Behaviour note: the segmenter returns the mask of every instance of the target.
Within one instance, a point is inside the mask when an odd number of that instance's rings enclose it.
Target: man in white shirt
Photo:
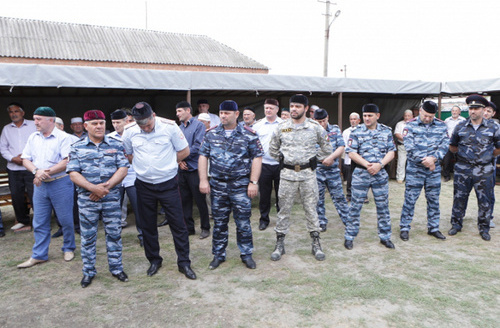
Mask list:
[[[219,125],[221,121],[218,115],[210,113],[209,110],[210,106],[207,100],[205,99],[201,99],[197,101],[198,109],[199,114],[205,113],[209,115],[210,117],[210,127],[214,127]],[[198,114],[196,118],[198,118]]]
[[[344,150],[344,158],[342,168],[344,180],[347,182],[346,191],[346,198],[349,203],[351,200],[351,187],[352,173],[353,169],[351,166],[351,159]],[[359,125],[360,121],[360,116],[357,112],[352,112],[349,117],[350,127],[344,130],[342,134],[345,144],[347,145],[350,135],[353,129],[354,129]]]
[[[460,115],[462,109],[458,106],[453,106],[451,110],[451,116],[444,121],[447,126],[448,136],[451,137],[453,132],[455,128],[460,122],[466,119]],[[448,151],[443,160],[442,168],[442,172],[445,182],[450,181],[451,177],[451,172],[453,171],[453,167],[456,160],[456,155],[450,151]]]
[[[260,197],[259,201],[260,219],[259,230],[265,230],[270,222],[269,214],[271,207],[271,196],[274,182],[274,188],[275,192],[277,213],[279,212],[278,199],[278,195],[280,176],[279,162],[273,159],[269,154],[269,144],[274,131],[279,123],[283,120],[277,116],[279,109],[279,102],[275,99],[265,99],[264,106],[265,118],[259,121],[253,127],[260,139],[264,152],[262,163],[262,169],[259,181],[259,187]]]
[[[402,183],[405,179],[406,164],[407,160],[407,155],[406,150],[404,144],[403,135],[403,131],[409,121],[413,119],[413,110],[407,109],[404,113],[403,120],[397,123],[395,127],[394,134],[397,147],[397,164],[396,179],[398,183]]]
[[[31,120],[24,119],[25,113],[20,103],[11,103],[7,108],[8,113],[12,122],[8,124],[3,128],[0,139],[0,151],[2,155],[7,161],[7,169],[9,180],[9,187],[17,223],[11,229],[17,232],[31,230],[31,226],[28,207],[25,198],[25,193],[27,193],[30,201],[32,204],[33,192],[33,174],[27,171],[22,164],[21,154],[30,135],[36,131],[35,123]]]

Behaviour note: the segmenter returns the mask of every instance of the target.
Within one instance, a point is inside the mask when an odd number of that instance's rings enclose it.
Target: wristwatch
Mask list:
[[[379,161],[379,163],[381,166],[381,168],[384,168],[384,163],[383,165],[382,161]]]
[[[250,183],[255,184],[253,185],[258,185],[258,181],[250,181]]]
[[[35,168],[32,172],[33,175],[35,175],[38,170],[38,168]]]

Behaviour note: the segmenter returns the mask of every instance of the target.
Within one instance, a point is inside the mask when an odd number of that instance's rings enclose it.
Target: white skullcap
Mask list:
[[[83,119],[80,117],[74,117],[72,118],[71,119],[71,124],[76,123],[83,123]]]

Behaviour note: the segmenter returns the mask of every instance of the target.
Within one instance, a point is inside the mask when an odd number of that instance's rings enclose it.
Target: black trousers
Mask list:
[[[11,170],[7,169],[9,181],[9,187],[11,194],[12,203],[17,221],[20,223],[27,225],[31,225],[29,214],[29,209],[25,199],[25,194],[26,192],[32,205],[33,203],[33,183],[34,175],[26,170],[16,171]]]
[[[351,165],[348,165],[342,164],[342,173],[344,177],[344,181],[348,182],[347,183],[346,190],[346,197],[349,199],[351,199],[351,190],[352,174],[354,170],[353,167],[355,166]]]
[[[165,209],[166,215],[173,238],[176,253],[178,258],[177,262],[179,266],[190,265],[189,252],[189,240],[188,231],[184,222],[180,195],[177,176],[167,181],[157,184],[152,184],[144,182],[138,178],[134,181],[137,193],[138,207],[141,214],[140,227],[143,233],[143,237],[145,254],[150,263],[161,264],[163,259],[160,255],[160,248],[158,238],[157,218],[158,202]]]
[[[270,220],[269,215],[271,207],[271,196],[273,188],[273,182],[276,200],[276,204],[277,212],[279,212],[278,199],[278,192],[279,188],[280,174],[279,165],[262,164],[262,168],[261,173],[259,180],[259,187],[260,197],[259,202],[260,218],[260,222],[266,222],[269,224]]]
[[[208,208],[206,202],[206,195],[201,193],[199,189],[199,182],[198,170],[193,171],[179,171],[178,177],[179,179],[179,187],[181,195],[184,218],[188,231],[189,232],[195,232],[195,226],[193,216],[193,198],[199,210],[200,218],[200,225],[202,230],[210,230],[210,226]]]
[[[451,172],[453,172],[454,165],[456,161],[456,155],[450,151],[448,149],[448,151],[443,159],[442,166],[442,173],[443,177],[448,178],[450,177]]]

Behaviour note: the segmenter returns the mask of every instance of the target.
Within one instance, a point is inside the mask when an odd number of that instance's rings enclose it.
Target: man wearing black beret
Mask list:
[[[378,234],[381,244],[388,248],[395,248],[394,244],[390,241],[391,235],[391,222],[388,199],[389,194],[388,175],[384,167],[391,162],[394,157],[395,149],[391,128],[379,123],[380,114],[378,106],[374,104],[366,104],[362,107],[363,119],[364,123],[359,126],[351,132],[346,151],[351,159],[357,165],[353,172],[352,183],[352,196],[351,205],[349,209],[349,218],[346,226],[344,247],[348,249],[353,249],[353,241],[359,232],[360,220],[360,213],[370,187],[372,190],[377,211],[377,220]]]
[[[439,231],[440,213],[439,204],[439,199],[441,187],[441,166],[440,164],[448,149],[449,141],[446,124],[442,121],[435,118],[438,106],[434,101],[425,101],[421,106],[418,117],[407,123],[403,131],[404,144],[407,154],[407,168],[405,198],[401,215],[400,226],[401,230],[400,237],[403,241],[407,241],[409,237],[410,225],[414,216],[414,212],[415,204],[421,192],[424,187],[427,203],[427,233],[439,239],[444,240],[445,236]]]
[[[489,102],[483,97],[479,95],[471,95],[465,99],[469,107],[469,118],[457,125],[450,139],[450,151],[457,154],[457,161],[455,165],[454,184],[454,198],[451,219],[452,228],[447,233],[452,236],[460,232],[463,226],[463,218],[465,214],[470,191],[474,188],[478,203],[478,227],[481,238],[488,242],[491,238],[489,233],[494,199],[493,191],[494,183],[492,176],[495,171],[494,158],[500,154],[500,126],[492,121],[483,118],[485,108],[489,106]]]

